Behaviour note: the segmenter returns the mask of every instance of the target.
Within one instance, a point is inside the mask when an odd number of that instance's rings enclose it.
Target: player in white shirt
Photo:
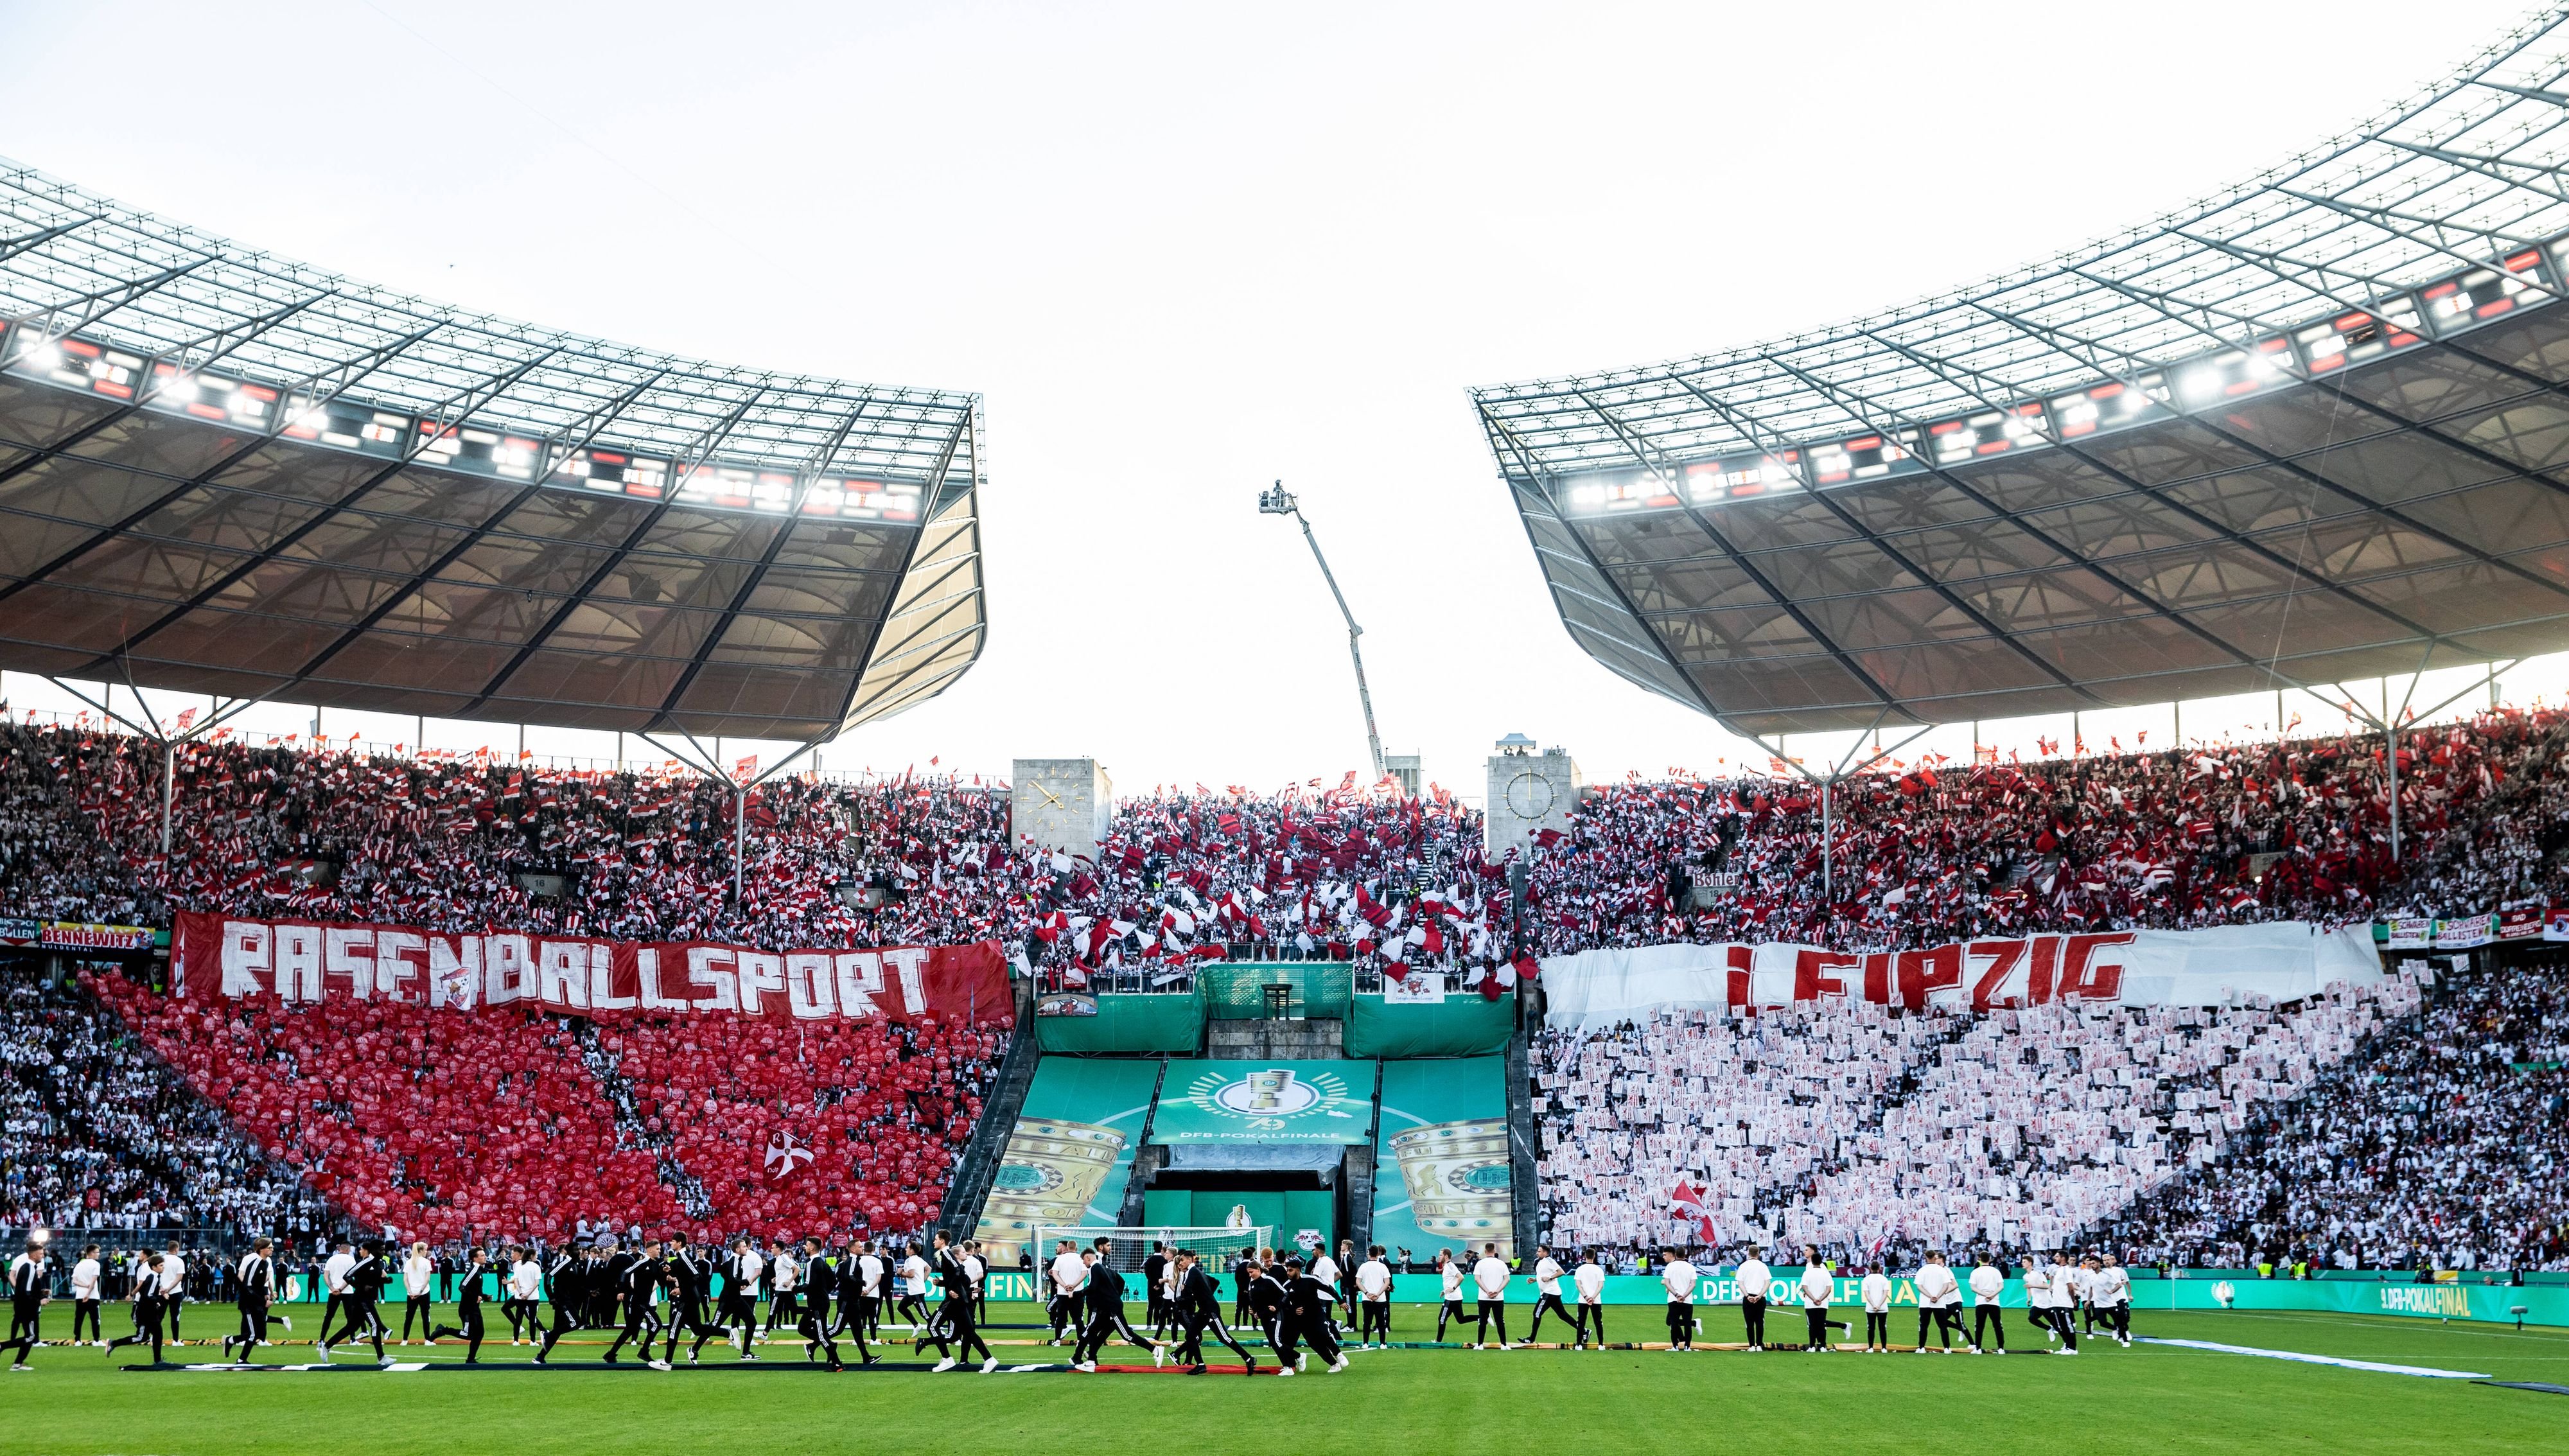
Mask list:
[[[1765,1348],[1764,1321],[1774,1281],[1771,1272],[1759,1257],[1758,1247],[1750,1246],[1744,1252],[1744,1256],[1736,1271],[1736,1281],[1741,1302],[1747,1351],[1760,1352]]]
[[[1450,1250],[1439,1250],[1435,1267],[1440,1279],[1441,1301],[1437,1324],[1437,1341],[1444,1341],[1449,1320],[1458,1325],[1470,1317],[1464,1308],[1462,1291],[1465,1277],[1463,1267]]]
[[[862,1319],[865,1326],[857,1331],[860,1343],[869,1336],[880,1343],[882,1310],[888,1296],[891,1266],[878,1243],[867,1241],[855,1263],[857,1300],[852,1307],[846,1304],[842,1306],[851,1322]]]
[[[1048,1268],[1050,1290],[1047,1311],[1052,1336],[1048,1343],[1057,1346],[1078,1332],[1081,1320],[1080,1293],[1087,1283],[1088,1268],[1072,1240],[1058,1240]]]
[[[85,1318],[92,1342],[104,1343],[104,1338],[100,1323],[100,1311],[103,1304],[103,1269],[99,1259],[100,1247],[94,1244],[85,1246],[71,1273],[71,1296],[73,1300],[73,1318],[71,1343],[79,1345]]]
[[[1391,1272],[1383,1259],[1384,1246],[1372,1245],[1366,1260],[1356,1268],[1353,1278],[1358,1298],[1358,1347],[1389,1348]]]
[[[896,1311],[916,1331],[923,1329],[930,1316],[924,1302],[929,1288],[930,1269],[929,1264],[914,1243],[901,1263],[902,1296]]]
[[[333,1318],[345,1315],[351,1327],[342,1334],[353,1332],[355,1312],[348,1302],[352,1293],[347,1277],[357,1261],[351,1244],[343,1238],[336,1243],[334,1254],[323,1264],[322,1280],[326,1296],[325,1310],[316,1342],[316,1350],[326,1348]]]
[[[433,1329],[434,1265],[425,1242],[414,1242],[399,1269],[404,1285],[405,1309],[401,1345],[409,1346],[413,1317],[417,1318],[424,1334]]]
[[[161,1296],[171,1344],[183,1347],[187,1343],[181,1337],[181,1316],[185,1297],[185,1280],[189,1267],[181,1252],[180,1240],[173,1238],[166,1243],[162,1269]]]
[[[1670,1351],[1691,1350],[1694,1321],[1692,1304],[1698,1281],[1696,1269],[1673,1248],[1661,1250],[1660,1279],[1667,1296],[1666,1316]]]
[[[1982,1353],[1992,1347],[1993,1342],[1985,1337],[1985,1332],[1995,1335],[1994,1346],[2000,1354],[2006,1352],[2002,1302],[2005,1279],[2004,1273],[1985,1251],[1978,1259],[1969,1279],[1974,1312],[1970,1346],[1973,1353]]]
[[[2065,1253],[2054,1251],[2050,1265],[2042,1265],[2038,1259],[2029,1262],[2025,1276],[2028,1304],[2032,1311],[2031,1316],[2044,1328],[2054,1353],[2076,1354],[2077,1334],[2069,1315],[2068,1302],[2074,1297],[2070,1282],[2070,1270]]]
[[[1499,1336],[1498,1349],[1505,1350],[1511,1348],[1505,1325],[1505,1297],[1511,1276],[1507,1268],[1496,1256],[1495,1243],[1485,1245],[1483,1254],[1472,1268],[1472,1279],[1478,1293],[1478,1325],[1475,1348],[1487,1348],[1487,1336],[1493,1320],[1497,1324]]]
[[[1860,1281],[1859,1294],[1866,1316],[1865,1352],[1889,1352],[1888,1333],[1888,1312],[1893,1291],[1891,1280],[1881,1269],[1875,1269],[1866,1273]]]
[[[2128,1274],[2119,1264],[2109,1262],[2098,1271],[2094,1284],[2093,1300],[2100,1316],[2106,1321],[2111,1336],[2122,1346],[2129,1347],[2132,1341],[2129,1332],[2129,1307],[2130,1285]]]
[[[1593,1317],[1597,1349],[1602,1353],[1605,1342],[1603,1319],[1603,1288],[1606,1276],[1605,1269],[1592,1257],[1583,1258],[1573,1274],[1573,1283],[1577,1292],[1575,1348],[1585,1346],[1590,1334],[1590,1322]]]
[[[1575,1332],[1579,1321],[1562,1298],[1561,1281],[1567,1272],[1553,1257],[1548,1246],[1538,1246],[1536,1266],[1531,1276],[1537,1292],[1538,1300],[1526,1343],[1532,1344],[1537,1339],[1542,1319],[1547,1310],[1557,1312],[1563,1322],[1573,1324]]]
[[[1345,1283],[1342,1267],[1322,1248],[1315,1248],[1307,1258],[1305,1275],[1318,1282],[1331,1293],[1331,1299],[1323,1302],[1321,1317],[1333,1339],[1342,1345],[1347,1342],[1346,1332],[1338,1318],[1339,1312],[1335,1306]]]
[[[1836,1288],[1836,1277],[1826,1265],[1815,1257],[1810,1257],[1797,1282],[1798,1289],[1808,1325],[1807,1349],[1812,1352],[1830,1352],[1835,1348],[1827,1335],[1830,1328],[1849,1329],[1848,1323],[1828,1318],[1828,1309]]]
[[[512,1251],[514,1257],[508,1271],[504,1311],[512,1324],[512,1345],[524,1345],[539,1329],[538,1307],[542,1300],[544,1283],[544,1270],[529,1248],[522,1247]]]
[[[800,1269],[791,1240],[780,1240],[767,1266],[773,1294],[768,1316],[760,1336],[762,1342],[771,1337],[781,1322],[788,1327],[798,1327],[800,1320],[800,1301],[796,1292],[800,1282]]]
[[[1927,1338],[1932,1324],[1940,1340],[1940,1348],[1948,1352],[1952,1350],[1952,1336],[1963,1332],[1957,1307],[1961,1296],[1959,1284],[1941,1253],[1930,1251],[1913,1281],[1919,1302],[1918,1354],[1928,1352]]]
[[[2070,1282],[2083,1334],[2094,1335],[2097,1311],[2094,1299],[2094,1292],[2099,1261],[2089,1257],[2081,1259],[2071,1272]]]

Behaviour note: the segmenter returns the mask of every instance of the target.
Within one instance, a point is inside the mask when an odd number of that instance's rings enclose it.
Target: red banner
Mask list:
[[[529,933],[446,934],[409,927],[235,917],[182,911],[177,917],[172,950],[174,989],[180,995],[236,997],[264,992],[295,1001],[382,999],[465,1011],[520,1003],[594,1016],[633,1014],[728,1014],[802,1019],[983,1019],[1007,1012],[1010,1004],[1004,959],[995,940],[957,946],[766,950],[707,942],[638,942]]]

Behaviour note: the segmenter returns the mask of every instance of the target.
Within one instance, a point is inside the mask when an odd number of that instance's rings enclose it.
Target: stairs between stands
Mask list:
[[[1340,1018],[1258,1018],[1254,1019],[1216,1019],[1207,1023],[1205,1056],[1215,1059],[1248,1060],[1343,1060],[1342,1042],[1344,1023]]]
[[[958,1162],[938,1214],[937,1227],[951,1231],[958,1240],[969,1237],[988,1195],[1009,1138],[1020,1115],[1041,1055],[1027,1010],[1021,1005],[999,1075],[984,1103],[978,1122]]]

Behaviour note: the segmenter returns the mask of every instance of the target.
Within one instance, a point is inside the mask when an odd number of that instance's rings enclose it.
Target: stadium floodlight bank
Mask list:
[[[0,666],[66,678],[386,712],[587,728],[816,741],[931,697],[972,664],[984,635],[976,506],[981,467],[979,396],[778,374],[682,359],[448,307],[304,267],[97,197],[0,161]]]
[[[1027,1247],[1039,1272],[1048,1265],[1060,1240],[1072,1241],[1079,1249],[1089,1249],[1100,1237],[1108,1240],[1115,1268],[1131,1271],[1163,1243],[1170,1253],[1192,1251],[1212,1269],[1222,1270],[1245,1249],[1275,1249],[1275,1225],[1233,1226],[1078,1226],[1037,1224]]]
[[[1568,629],[1587,652],[1628,679],[1754,735],[2055,713],[2351,681],[2569,649],[2569,47],[2556,10],[2513,31],[2441,85],[2355,133],[2180,212],[2044,263],[1871,319],[1674,363],[1475,390],[1480,420]]]

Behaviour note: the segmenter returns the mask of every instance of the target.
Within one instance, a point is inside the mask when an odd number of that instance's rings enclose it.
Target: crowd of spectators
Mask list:
[[[1676,940],[1805,940],[1864,950],[2029,931],[2473,912],[2569,898],[2569,716],[2501,711],[2403,735],[2397,767],[2402,854],[2393,861],[2382,740],[2356,736],[2011,762],[1897,761],[1819,792],[1790,774],[1594,788],[1525,855],[1526,904],[1511,903],[1511,865],[1483,854],[1479,814],[1440,791],[1408,798],[1387,787],[1164,790],[1122,801],[1094,856],[1011,844],[1005,787],[936,774],[846,781],[806,773],[738,791],[689,773],[550,770],[487,756],[402,756],[194,742],[168,761],[175,852],[162,853],[163,751],[97,728],[0,723],[0,913],[158,925],[179,910],[788,947],[994,940],[1045,988],[1173,984],[1208,957],[1354,960],[1359,977],[1435,972],[1495,996],[1550,953]],[[704,1230],[817,1213],[877,1227],[913,1227],[931,1211],[1000,1053],[993,1027],[787,1029],[591,1022],[531,1013],[439,1019],[415,1008],[250,1006],[173,1013],[126,980],[46,992],[92,998],[146,1028],[162,1061],[215,1101],[192,1112],[227,1147],[172,1186],[267,1199],[251,1168],[285,1167],[347,1218],[455,1238],[560,1169],[642,1190],[635,1212]],[[1636,1092],[1656,1162],[1561,1165],[1561,1188],[1636,1195],[1694,1152],[1725,1216],[1861,1222],[1886,1203],[1968,1224],[1976,1195],[1898,1163],[1914,1082],[1945,1076],[1984,1126],[2023,1111],[1999,1096],[2020,1053],[2085,1077],[2151,1037],[2218,1038],[2229,1023],[2113,1029],[2072,1012],[1879,1018],[1848,1011],[1799,1027],[1647,1026],[1627,1033],[1682,1066],[1758,1062],[1775,1105],[1743,1110],[1737,1141],[1669,1145],[1670,1090]],[[2130,1109],[2085,1083],[2040,1135],[1983,1130],[1972,1149],[2054,1201],[2053,1222],[2102,1219],[2201,1156],[2176,1087],[2168,1141],[2095,1145],[2095,1123]],[[772,1139],[852,1149],[847,1196],[808,1208],[765,1177]],[[122,1131],[58,1137],[44,1161],[56,1181],[124,1146]],[[169,1194],[99,1187],[98,1200],[141,1218],[166,1215]],[[1590,1087],[1559,1109],[1568,1131],[1614,1112]],[[570,1209],[548,1204],[512,1235],[566,1237]],[[286,1225],[318,1205],[223,1211],[217,1217]],[[166,1140],[187,1122],[173,1110],[148,1117]],[[1716,1169],[1769,1162],[1752,1187]]]
[[[2253,1116],[2293,1101],[2366,1038],[2416,1007],[2418,978],[2410,971],[2375,987],[2341,986],[2292,1006],[2116,1007],[2058,1003],[2025,1009],[1901,1011],[1866,1002],[1827,1002],[1747,1013],[1667,1012],[1597,1035],[1547,1030],[1534,1043],[1539,1185],[1554,1231],[1572,1245],[1729,1247],[1744,1243],[1861,1264],[1917,1259],[1925,1250],[2068,1248],[2192,1167],[2209,1167]]]
[[[323,1197],[239,1131],[239,1127],[177,1078],[119,1016],[69,981],[47,981],[30,961],[0,959],[0,1059],[9,1069],[0,1082],[0,1228],[44,1227],[105,1232],[217,1227],[299,1233],[326,1228],[332,1219]]]
[[[2440,974],[2416,1015],[2395,1022],[2353,1057],[2322,1071],[2299,1100],[2259,1107],[2217,1167],[2197,1169],[2110,1223],[2116,1238],[2179,1264],[2228,1268],[2301,1261],[2336,1269],[2569,1270],[2569,963],[2544,964]]]
[[[2015,763],[1906,763],[1836,784],[1824,813],[1818,788],[1790,777],[1611,785],[1589,795],[1534,860],[1533,913],[1543,953],[1677,941],[1797,941],[1850,949],[1906,948],[1978,936],[2136,926],[2172,929],[2282,918],[2341,924],[2404,913],[2460,915],[2569,899],[2569,712],[2500,712],[2403,734],[2397,763],[2401,856],[2391,858],[2387,769],[2379,736],[2303,739]],[[1832,853],[1824,868],[1820,844],[1825,816]]]

